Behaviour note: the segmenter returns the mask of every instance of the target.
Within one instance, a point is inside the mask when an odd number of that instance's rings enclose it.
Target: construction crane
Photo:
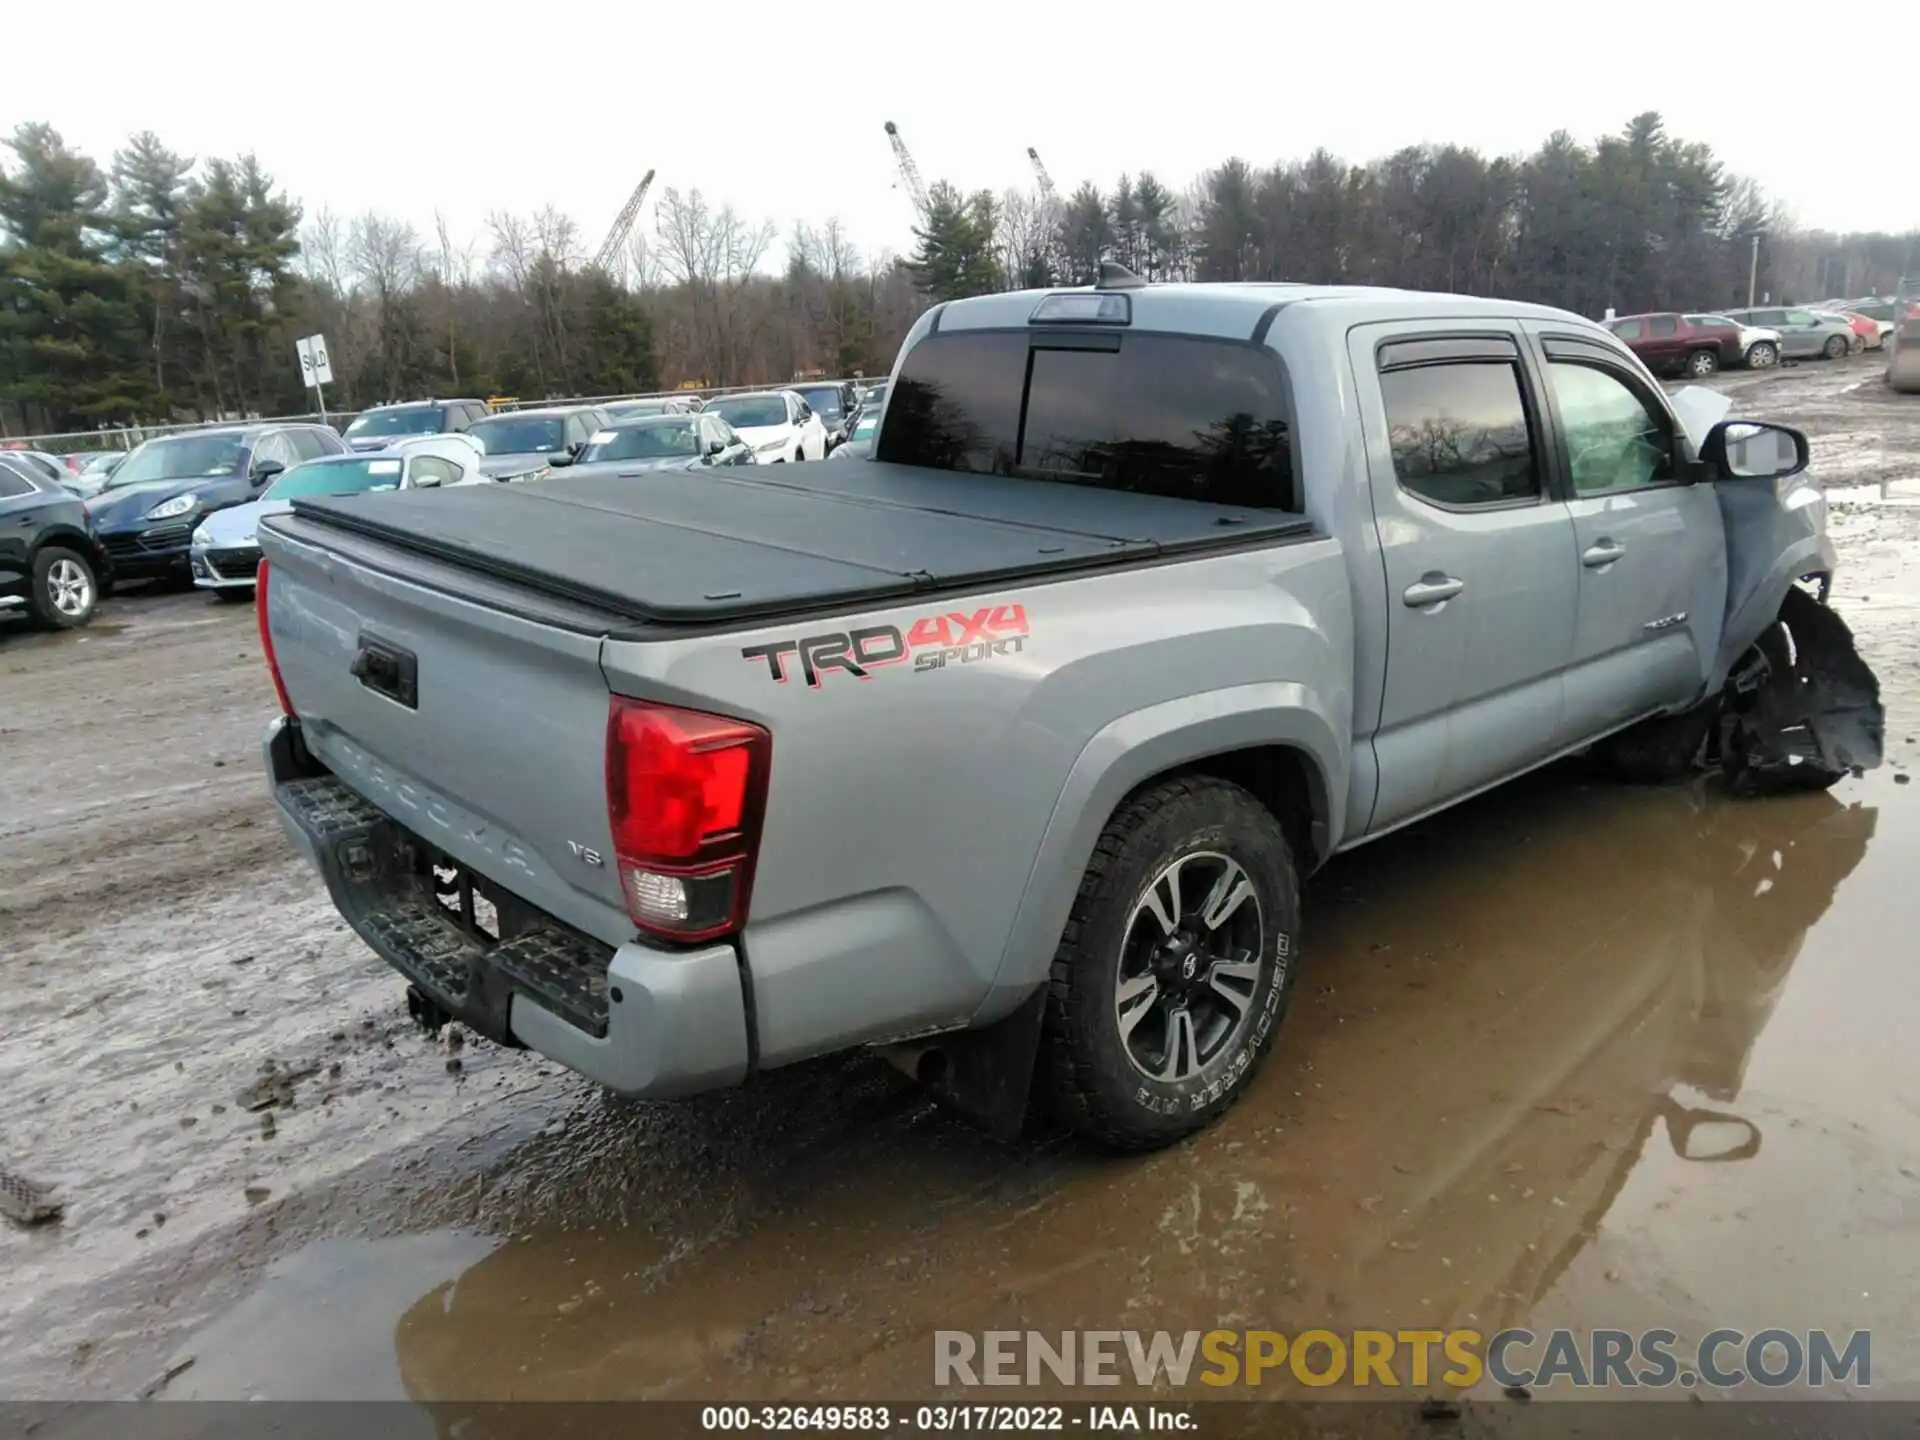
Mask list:
[[[1039,156],[1036,148],[1030,146],[1027,150],[1027,155],[1037,181],[1041,199],[1050,208],[1057,202],[1057,192],[1049,174]]]
[[[923,218],[930,211],[930,200],[917,167],[906,147],[894,122],[888,120],[885,124],[885,129],[903,181],[920,214]]]
[[[604,270],[608,269],[628,239],[645,197],[655,176],[655,170],[650,168],[641,179],[617,216],[598,251],[593,263],[595,267]]]

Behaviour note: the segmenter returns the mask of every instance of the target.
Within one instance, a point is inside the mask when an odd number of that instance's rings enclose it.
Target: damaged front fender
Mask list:
[[[1834,546],[1825,531],[1828,506],[1823,492],[1803,473],[1777,481],[1725,479],[1714,486],[1724,528],[1728,573],[1727,600],[1718,648],[1705,692],[1718,693],[1740,660],[1778,618],[1797,581],[1814,576],[1831,577],[1836,561]]]
[[[1858,652],[1851,631],[1837,612],[1796,586],[1787,590],[1775,623],[1761,633],[1731,673],[1725,689],[1718,734],[1719,761],[1730,788],[1738,795],[1826,789],[1847,773],[1877,767],[1883,760],[1885,723],[1877,679]]]

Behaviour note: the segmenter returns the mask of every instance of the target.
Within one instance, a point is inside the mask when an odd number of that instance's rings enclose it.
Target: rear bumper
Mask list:
[[[750,1068],[748,1029],[739,958],[730,944],[667,953],[634,941],[611,948],[520,904],[516,934],[492,942],[474,938],[421,882],[422,841],[311,760],[298,740],[298,727],[281,717],[267,726],[262,748],[279,818],[291,842],[321,874],[340,913],[369,946],[440,1008],[489,1039],[527,1047],[623,1095],[658,1099],[736,1085]]]

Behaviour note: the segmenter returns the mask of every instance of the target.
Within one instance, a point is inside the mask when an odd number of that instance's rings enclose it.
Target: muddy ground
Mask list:
[[[1219,1128],[1166,1154],[1116,1162],[1048,1138],[1001,1146],[940,1112],[891,1069],[858,1057],[775,1074],[740,1091],[675,1105],[618,1104],[535,1057],[426,1040],[405,1024],[399,981],[344,929],[271,820],[254,741],[273,704],[248,612],[190,593],[116,596],[87,631],[52,638],[0,628],[0,1160],[59,1189],[64,1218],[32,1230],[0,1225],[0,1397],[913,1397],[929,1393],[935,1328],[1502,1326],[1873,1329],[1875,1392],[1920,1391],[1920,967],[1920,788],[1901,784],[1920,747],[1920,401],[1886,395],[1871,357],[1715,380],[1745,412],[1809,429],[1846,563],[1836,601],[1880,675],[1889,712],[1888,765],[1820,797],[1735,804],[1704,784],[1647,792],[1549,773],[1335,862],[1309,886],[1305,967],[1279,1047],[1250,1094]]]

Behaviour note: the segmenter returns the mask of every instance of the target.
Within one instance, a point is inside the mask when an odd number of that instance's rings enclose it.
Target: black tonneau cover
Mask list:
[[[1301,516],[1047,482],[842,460],[739,470],[635,471],[607,465],[542,481],[296,499],[294,515],[644,622],[683,624],[735,622],[835,604],[853,606],[963,585],[1004,581],[1311,533]]]

